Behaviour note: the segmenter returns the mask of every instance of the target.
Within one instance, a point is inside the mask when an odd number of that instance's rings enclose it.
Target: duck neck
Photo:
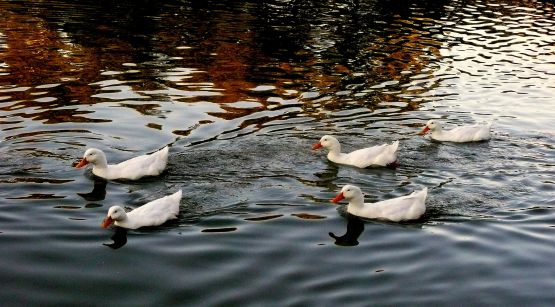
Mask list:
[[[432,138],[437,139],[442,138],[440,137],[444,134],[443,133],[441,126],[436,126],[434,130],[431,131]]]
[[[103,154],[99,154],[99,155],[98,159],[94,162],[92,162],[93,166],[93,173],[97,174],[106,172],[108,166],[106,156]]]
[[[116,220],[114,224],[121,227],[127,228],[131,228],[132,224],[129,219],[126,213],[122,217],[117,220]]]
[[[364,198],[362,194],[361,194],[353,196],[349,201],[348,206],[348,211],[353,213],[354,214],[364,206]]]
[[[341,161],[344,157],[345,154],[341,153],[341,147],[339,144],[335,144],[329,148],[329,151],[327,156],[330,161],[337,162],[341,162]]]

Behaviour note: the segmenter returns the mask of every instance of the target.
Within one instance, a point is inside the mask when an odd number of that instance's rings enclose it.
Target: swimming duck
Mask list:
[[[427,190],[426,186],[423,190],[413,192],[412,194],[382,201],[374,203],[364,203],[364,197],[362,191],[357,186],[351,185],[345,185],[337,196],[331,201],[337,203],[344,199],[349,200],[347,211],[352,214],[363,218],[383,220],[395,222],[414,220],[418,219],[425,213],[426,207],[425,202],[427,194]]]
[[[420,134],[425,135],[429,131],[431,131],[431,138],[436,141],[457,142],[468,142],[489,140],[491,137],[490,131],[491,123],[484,125],[460,126],[448,131],[443,131],[440,123],[436,120],[429,120],[426,125],[423,129]]]
[[[75,167],[77,168],[81,168],[89,164],[89,163],[93,165],[92,171],[94,175],[110,180],[119,179],[137,180],[138,179],[145,176],[155,176],[161,174],[167,166],[169,148],[167,146],[162,149],[151,154],[138,156],[114,165],[107,163],[106,156],[103,151],[95,148],[90,148],[86,150],[82,159]]]
[[[125,211],[121,206],[111,206],[106,217],[103,221],[101,225],[104,229],[112,224],[127,229],[135,229],[146,226],[157,226],[162,224],[171,219],[176,219],[179,212],[179,207],[182,196],[182,190],[180,190],[175,193],[155,200],[147,203],[127,213]]]
[[[361,168],[365,168],[371,166],[397,166],[397,152],[399,141],[396,141],[391,144],[385,144],[361,149],[348,153],[341,153],[341,146],[339,142],[335,137],[328,135],[324,135],[319,142],[313,145],[311,149],[315,150],[323,147],[329,150],[327,157],[332,162],[354,166]]]

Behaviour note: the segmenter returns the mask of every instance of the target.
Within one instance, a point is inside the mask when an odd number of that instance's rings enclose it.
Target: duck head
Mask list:
[[[94,165],[101,164],[106,164],[106,157],[104,153],[100,150],[95,148],[90,148],[88,149],[87,149],[79,163],[74,167],[77,168],[81,168],[89,164],[90,163]]]
[[[323,147],[331,151],[335,149],[340,149],[340,145],[338,140],[334,137],[329,135],[324,135],[320,140],[320,141],[312,146],[312,149],[315,150]]]
[[[432,132],[440,128],[440,123],[435,120],[429,120],[426,124],[422,131],[421,130],[420,135],[424,135],[431,130]]]
[[[335,203],[339,203],[341,200],[345,199],[348,201],[356,197],[362,197],[362,192],[359,187],[352,185],[345,185],[341,190],[339,194],[334,198],[331,201]]]
[[[122,221],[126,219],[127,215],[125,211],[122,207],[116,206],[111,206],[109,210],[107,215],[103,221],[101,225],[104,228],[106,228],[116,221]]]

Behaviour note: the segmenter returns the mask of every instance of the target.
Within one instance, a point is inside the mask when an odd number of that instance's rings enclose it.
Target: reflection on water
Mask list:
[[[202,232],[209,233],[213,233],[228,232],[232,232],[237,230],[237,228],[235,227],[227,227],[225,228],[213,228],[203,229]]]
[[[109,247],[112,249],[118,249],[125,245],[127,242],[127,230],[124,228],[118,227],[114,227],[113,233],[111,234],[110,239],[114,242],[110,243],[104,243],[102,244]]]
[[[426,0],[316,1],[78,1],[1,1],[0,5],[0,240],[7,251],[0,265],[1,301],[21,305],[121,304],[126,305],[263,305],[367,305],[369,301],[384,305],[503,305],[542,305],[553,301],[553,260],[554,150],[555,36],[554,7],[551,1]],[[407,194],[425,185],[430,188],[425,221],[397,224],[362,221],[339,213],[328,200],[345,183],[355,183],[365,191],[368,203]],[[70,167],[88,146],[103,149],[114,161],[159,148],[173,143],[167,172],[158,177],[130,182],[102,181]],[[110,234],[97,225],[112,204],[133,208],[179,187],[185,191],[179,219],[160,227],[132,232],[133,240],[127,241],[127,232],[117,228]],[[349,149],[400,140],[398,169],[358,169],[335,165],[309,148],[323,134],[336,134]],[[438,144],[416,136],[429,118],[440,118],[448,126],[493,120],[493,141],[476,144]],[[326,233],[347,227],[344,235]]]
[[[130,3],[110,12],[113,18],[126,18],[125,24],[105,24],[106,18],[77,21],[83,13],[97,15],[89,6],[63,9],[60,14],[46,8],[57,5],[57,1],[37,4],[45,8],[37,10],[27,10],[16,4],[7,4],[1,9],[7,18],[2,22],[3,60],[6,73],[2,77],[3,91],[13,103],[5,107],[6,111],[25,109],[17,116],[47,123],[80,122],[111,122],[112,118],[97,118],[103,113],[91,108],[92,103],[128,108],[154,118],[167,116],[167,101],[186,103],[211,102],[218,105],[202,112],[212,117],[229,120],[281,109],[291,109],[285,112],[269,112],[243,121],[242,128],[290,118],[301,113],[317,118],[326,117],[327,111],[364,107],[374,110],[380,101],[405,101],[409,111],[416,106],[394,92],[410,80],[410,76],[430,76],[435,68],[429,62],[440,57],[438,49],[442,44],[428,34],[441,32],[441,25],[425,18],[411,20],[406,28],[388,27],[377,32],[376,26],[396,22],[396,7],[374,8],[385,20],[379,22],[368,16],[368,4],[345,3],[330,11],[330,6],[310,1],[300,5],[279,2],[210,4],[187,4],[171,16],[147,2],[147,8],[139,9]],[[321,23],[323,19],[342,23],[341,27],[329,27]],[[164,125],[150,121],[146,126],[164,130]],[[156,27],[143,27],[150,17],[156,20]],[[126,35],[105,35],[111,31],[125,31]],[[144,17],[147,12],[158,12],[159,16]],[[392,88],[387,94],[377,89]],[[370,28],[369,32],[361,32],[360,28]],[[35,111],[37,100],[42,107]],[[178,132],[185,127],[175,127]],[[209,9],[211,14],[201,13]]]
[[[348,214],[347,221],[347,229],[344,235],[338,236],[331,232],[329,232],[329,236],[335,239],[335,244],[342,246],[355,246],[359,244],[358,239],[364,230],[364,222],[359,218],[355,216]]]
[[[100,201],[105,199],[106,195],[106,189],[107,181],[101,178],[95,177],[93,181],[93,190],[87,193],[76,193],[84,199],[88,201]]]

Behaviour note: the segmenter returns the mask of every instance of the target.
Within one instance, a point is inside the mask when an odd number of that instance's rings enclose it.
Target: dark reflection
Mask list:
[[[106,195],[106,191],[107,181],[101,178],[95,176],[93,179],[93,188],[91,192],[85,193],[76,193],[83,198],[88,201],[97,201],[104,200]]]
[[[110,239],[114,241],[111,243],[103,243],[103,245],[107,246],[113,249],[118,249],[125,245],[127,242],[127,229],[119,227],[115,227]]]
[[[323,219],[327,218],[324,216],[311,214],[305,213],[293,213],[295,214],[291,214],[291,215],[301,219],[310,220],[314,220]]]
[[[273,215],[269,215],[256,217],[246,218],[243,220],[250,221],[263,221],[275,219],[283,216],[283,214],[277,214]]]
[[[222,228],[210,228],[204,229],[200,232],[207,233],[218,233],[233,232],[237,230],[237,227],[224,227]]]
[[[338,236],[331,232],[329,232],[329,236],[335,239],[335,244],[342,246],[355,246],[359,244],[358,239],[364,230],[364,222],[359,218],[353,215],[349,214],[347,216],[347,230],[345,234],[341,236]]]
[[[318,172],[315,172],[314,175],[319,178],[321,182],[328,183],[333,181],[337,179],[339,169],[338,165],[332,162],[328,161],[327,160],[328,163],[326,165],[326,169],[323,170]]]

